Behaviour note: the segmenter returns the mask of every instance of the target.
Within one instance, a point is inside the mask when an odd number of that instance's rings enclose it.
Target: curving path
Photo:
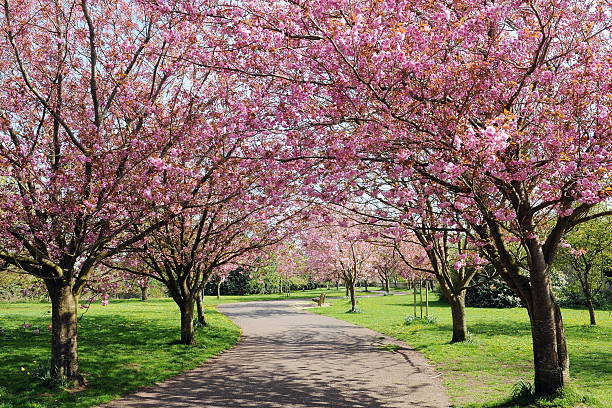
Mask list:
[[[426,408],[450,407],[448,398],[437,374],[418,352],[412,350],[404,344],[389,339],[374,331],[332,318],[309,313],[303,310],[305,303],[297,301],[265,301],[221,305],[219,309],[242,328],[243,336],[237,346],[199,367],[153,387],[113,402],[105,407],[194,407],[235,408],[298,408],[419,407]],[[391,352],[382,350],[378,346],[389,343],[401,345],[401,350]]]

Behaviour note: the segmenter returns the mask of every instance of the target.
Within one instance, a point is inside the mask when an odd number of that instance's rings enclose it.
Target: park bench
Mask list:
[[[312,301],[316,302],[319,307],[320,307],[324,304],[325,300],[326,294],[319,294],[321,295],[317,298],[312,298]]]

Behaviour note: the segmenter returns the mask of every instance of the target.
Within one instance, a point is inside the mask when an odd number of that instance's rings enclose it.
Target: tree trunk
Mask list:
[[[465,312],[465,290],[459,296],[451,295],[447,296],[451,309],[452,320],[453,326],[453,333],[451,343],[462,342],[466,340],[467,336],[467,328]]]
[[[350,292],[349,288],[349,284],[345,281],[346,288],[345,286],[346,295],[344,296],[349,297],[350,293],[348,292]]]
[[[416,285],[416,281],[413,281],[413,299],[414,315],[415,319],[417,316],[417,298]]]
[[[202,326],[206,326],[206,323],[204,313],[204,308],[202,302],[203,294],[200,292],[196,299],[197,313],[197,322]]]
[[[141,290],[141,299],[142,301],[146,301],[148,298],[148,287],[145,286],[140,288]]]
[[[528,306],[531,324],[535,374],[535,394],[542,396],[549,396],[554,394],[567,384],[569,379],[569,358],[567,352],[566,339],[561,314],[552,292],[548,275],[544,272],[531,272],[531,305]]]
[[[219,301],[221,294],[220,287],[222,282],[220,281],[218,282],[217,283],[217,292],[216,296]]]
[[[194,320],[194,304],[193,300],[185,300],[180,308],[181,316],[181,343],[187,345],[191,345],[195,344],[195,336],[193,320]]]
[[[390,292],[389,283],[389,278],[385,278],[384,281],[385,292],[386,291],[388,293]]]
[[[77,346],[77,319],[78,297],[73,295],[71,286],[58,282],[47,280],[45,282],[48,289],[52,305],[52,335],[51,358],[51,375],[53,379],[57,381],[66,380],[74,382],[81,387],[87,383],[80,374],[79,368]]]
[[[420,317],[422,320],[423,316],[423,302],[422,285],[423,287],[422,281],[419,281],[419,289],[420,307]]]
[[[596,321],[594,307],[593,303],[591,299],[589,299],[586,301],[586,305],[588,309],[590,318],[590,325],[596,325]]]
[[[368,292],[368,282],[366,279],[364,282],[364,288],[365,290],[363,291]]]
[[[425,314],[427,318],[429,315],[429,302],[428,298],[429,288],[429,281],[425,281],[425,293],[426,309],[426,313]]]
[[[339,280],[336,280],[336,291],[339,291]]]
[[[355,312],[356,310],[356,306],[355,287],[355,283],[353,282],[350,286],[350,290],[351,308],[350,312]]]

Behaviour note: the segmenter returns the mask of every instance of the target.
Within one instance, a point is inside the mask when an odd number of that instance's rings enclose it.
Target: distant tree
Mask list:
[[[612,270],[612,216],[581,225],[565,237],[567,241],[562,244],[563,249],[559,254],[555,265],[568,277],[571,285],[578,285],[586,306],[589,311],[591,325],[596,325],[596,319],[594,309],[594,298],[608,287]]]

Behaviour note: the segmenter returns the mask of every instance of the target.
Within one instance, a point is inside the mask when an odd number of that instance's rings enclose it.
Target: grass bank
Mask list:
[[[337,318],[372,329],[404,341],[423,353],[441,372],[455,406],[493,406],[510,394],[513,385],[520,381],[533,382],[533,366],[530,328],[526,311],[520,308],[508,309],[468,308],[467,313],[468,328],[471,334],[470,341],[458,344],[450,344],[452,329],[449,307],[435,297],[430,304],[430,314],[438,322],[434,324],[413,323],[409,325],[404,324],[405,318],[413,313],[412,295],[396,295],[380,297],[358,299],[361,313],[353,314],[346,313],[348,306],[346,300],[333,300],[331,307],[314,309],[315,312]],[[563,314],[569,345],[572,387],[581,393],[594,397],[593,406],[612,407],[612,320],[610,312],[597,311],[598,327],[588,326],[588,314],[587,310],[563,309]]]
[[[79,347],[81,368],[89,383],[87,390],[72,393],[63,391],[53,392],[34,379],[32,375],[39,362],[48,360],[50,344],[50,334],[47,329],[50,319],[50,303],[0,303],[0,408],[87,407],[107,402],[141,387],[151,385],[190,369],[194,368],[209,358],[233,346],[240,336],[240,329],[228,319],[210,307],[206,310],[209,326],[196,331],[197,346],[190,347],[171,343],[179,339],[180,317],[176,306],[170,299],[152,299],[145,302],[134,300],[113,301],[107,306],[93,305],[81,318],[79,325]],[[31,323],[32,328],[25,329],[20,326]],[[40,328],[39,335],[35,329]]]

